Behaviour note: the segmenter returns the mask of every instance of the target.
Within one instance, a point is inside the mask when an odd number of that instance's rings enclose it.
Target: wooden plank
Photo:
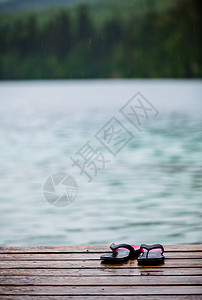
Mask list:
[[[133,285],[135,286],[16,286],[0,286],[0,295],[51,295],[67,295],[65,296],[72,295],[84,295],[89,296],[94,295],[98,296],[105,295],[149,295],[190,295],[188,294],[195,295],[202,295],[202,286],[179,286],[179,285],[171,287],[167,286],[146,286],[142,287]]]
[[[149,299],[172,299],[201,299],[202,291],[202,245],[172,245],[164,247],[167,249],[165,263],[158,266],[139,266],[136,259],[130,260],[126,263],[113,265],[109,264],[104,264],[98,259],[101,253],[110,252],[108,246],[54,247],[0,247],[0,299],[10,300],[41,299],[59,300],[66,299],[84,300],[91,299],[109,299],[113,300],[134,299]]]
[[[85,252],[95,252],[97,253],[110,252],[109,245],[105,246],[48,246],[22,247],[0,247],[0,253],[51,253],[58,253]],[[190,245],[186,244],[188,245],[164,245],[166,251],[202,251],[202,245],[200,244]]]
[[[148,268],[144,267],[144,268],[139,267],[137,268],[122,268],[118,269],[112,268],[113,269],[108,268],[86,269],[0,269],[0,275],[3,276],[67,276],[65,277],[72,276],[105,276],[103,277],[110,276],[161,276],[181,276],[190,275],[188,276],[202,275],[202,268],[159,268],[153,267]]]
[[[2,300],[72,300],[89,300],[89,296],[80,296],[76,295],[68,296],[42,296],[44,295],[36,296],[23,295],[17,296],[19,295],[5,296],[6,295],[2,296],[1,297]],[[186,300],[197,300],[201,299],[201,295],[173,295],[175,296],[169,295],[161,295],[159,296],[149,295],[149,298],[146,294],[145,296],[140,296],[136,295],[134,300]],[[105,295],[103,299],[103,296],[95,296],[91,295],[90,298],[92,300],[129,300],[134,299],[134,297],[125,295],[123,296],[109,296]]]
[[[89,253],[84,253],[42,253],[38,254],[40,253],[35,254],[31,253],[11,254],[4,253],[0,254],[0,261],[3,260],[55,260],[99,260],[100,258],[100,254],[96,253]],[[202,260],[202,252],[165,252],[165,255],[167,259],[173,258],[178,259],[191,258],[189,259],[201,258]]]
[[[96,276],[88,277],[63,277],[59,276],[55,277],[47,276],[25,276],[0,276],[0,285],[11,285],[16,286],[21,285],[25,286],[30,285],[41,285],[45,286],[49,285],[58,286],[81,285],[94,286],[103,285],[112,286],[116,285],[118,286],[122,285],[133,286],[133,285],[140,286],[144,286],[153,285],[157,286],[162,285],[202,285],[202,276],[143,276],[145,277],[139,276],[117,276],[115,280],[113,276],[107,277],[102,276],[94,277]]]
[[[130,260],[124,263],[120,264],[105,264],[103,263],[99,260],[90,260],[92,261],[84,260],[75,260],[69,261],[71,260],[67,261],[0,261],[0,268],[56,268],[62,268],[60,269],[67,268],[101,268],[105,267],[110,268],[131,268],[138,267],[138,265],[137,260]],[[164,264],[158,265],[159,268],[165,268],[170,267],[174,268],[179,267],[181,268],[186,267],[184,268],[193,267],[202,267],[202,259],[193,259],[195,260],[187,259],[167,259]],[[152,268],[154,267],[152,266],[147,266]]]

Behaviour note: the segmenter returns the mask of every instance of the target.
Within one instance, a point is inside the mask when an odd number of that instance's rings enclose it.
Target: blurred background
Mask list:
[[[202,73],[200,66],[201,51],[202,20],[201,15],[202,5],[200,0],[107,0],[82,1],[74,0],[6,0],[0,0],[0,39],[1,43],[0,52],[0,79],[35,79],[108,78],[132,78],[136,77],[147,78],[190,78],[201,77]]]
[[[132,244],[147,243],[163,243],[167,244],[202,243],[202,80],[201,56],[202,50],[202,2],[198,0],[117,0],[0,0],[0,178],[0,246],[106,244],[123,242]],[[78,195],[72,203],[65,207],[56,207],[47,202],[43,193],[44,185],[48,177],[59,172],[64,172],[74,177],[78,185]],[[115,157],[95,138],[95,135],[112,117],[116,117],[134,137]],[[88,140],[93,148],[102,153],[108,162],[103,170],[99,172],[90,183],[77,166],[72,166],[71,160]],[[140,133],[119,111],[138,91],[159,111],[158,116],[145,119]],[[65,192],[65,186],[60,189],[61,194]]]

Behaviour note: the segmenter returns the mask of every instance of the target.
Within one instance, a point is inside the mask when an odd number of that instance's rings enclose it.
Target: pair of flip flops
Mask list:
[[[121,263],[133,258],[138,257],[137,260],[139,264],[149,265],[163,263],[165,258],[163,254],[164,250],[163,246],[160,244],[146,245],[148,244],[137,245],[121,244],[117,245],[113,243],[110,246],[112,253],[101,255],[100,258],[103,262],[108,263]]]

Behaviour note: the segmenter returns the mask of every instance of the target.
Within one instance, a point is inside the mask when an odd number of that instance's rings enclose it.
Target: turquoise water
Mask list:
[[[201,81],[161,80],[89,80],[85,81],[52,81],[0,82],[0,132],[1,136],[0,157],[0,245],[55,245],[108,244],[112,242],[141,243],[202,243],[202,86]],[[78,185],[78,195],[72,203],[65,207],[56,207],[47,202],[43,194],[43,186],[49,176],[58,172],[64,172],[74,177]],[[134,136],[114,157],[94,136],[113,116]],[[86,174],[81,175],[78,167],[72,165],[71,157],[75,157],[76,153],[88,141],[93,148],[101,152],[108,161],[103,169],[89,183]],[[142,123],[140,132],[120,113],[120,109],[139,90],[160,113],[155,117],[151,115]]]

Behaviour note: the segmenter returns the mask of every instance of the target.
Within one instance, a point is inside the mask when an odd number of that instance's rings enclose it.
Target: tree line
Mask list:
[[[126,19],[121,17],[121,10],[119,16],[113,15],[98,26],[96,19],[89,11],[88,5],[82,5],[78,7],[74,17],[69,10],[59,10],[44,24],[40,25],[36,13],[31,14],[26,18],[18,18],[4,24],[0,22],[0,79],[17,79],[90,78],[199,78],[202,74],[200,64],[202,49],[202,21],[200,16],[202,9],[202,0],[179,0],[167,11],[159,15],[151,5],[145,16],[139,16],[131,11]]]

